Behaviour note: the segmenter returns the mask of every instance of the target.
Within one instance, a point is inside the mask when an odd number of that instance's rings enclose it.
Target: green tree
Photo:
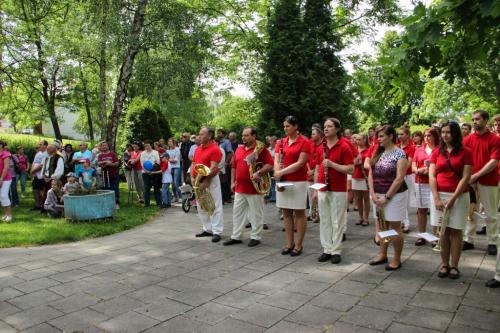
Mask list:
[[[257,100],[255,99],[246,99],[241,97],[231,96],[227,96],[222,103],[213,110],[213,118],[210,123],[214,128],[222,128],[229,132],[232,131],[236,132],[238,136],[242,133],[243,128],[250,126],[256,127],[260,118],[261,109]],[[258,134],[264,134],[263,132]]]

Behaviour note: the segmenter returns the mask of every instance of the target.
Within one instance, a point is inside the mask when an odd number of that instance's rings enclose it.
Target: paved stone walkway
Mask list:
[[[406,240],[403,269],[391,273],[385,272],[383,267],[372,267],[366,264],[378,251],[371,239],[372,227],[356,227],[354,212],[349,215],[348,239],[344,244],[346,250],[341,265],[317,262],[320,249],[317,224],[310,224],[304,245],[305,251],[300,257],[281,256],[280,251],[284,237],[275,207],[270,205],[265,210],[270,229],[265,231],[263,244],[250,250],[245,244],[223,247],[222,243],[212,244],[208,238],[196,239],[193,235],[201,229],[195,213],[184,214],[178,207],[163,213],[153,222],[123,233],[103,238],[63,245],[0,250],[0,332],[179,332],[380,332],[500,332],[500,290],[485,289],[484,282],[493,276],[494,258],[479,250],[464,253],[461,263],[462,277],[457,281],[437,278],[436,273],[439,266],[439,255],[428,247],[416,248],[413,244],[416,236],[412,233]],[[230,231],[231,207],[225,206],[226,238]],[[484,239],[476,246],[484,250]]]

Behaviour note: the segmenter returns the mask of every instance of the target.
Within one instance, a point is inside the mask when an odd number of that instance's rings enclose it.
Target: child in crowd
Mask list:
[[[80,170],[77,174],[80,184],[82,185],[85,190],[90,190],[95,189],[96,185],[96,173],[95,169],[90,166],[90,160],[86,159],[82,166],[82,170]]]
[[[66,175],[67,179],[67,183],[64,185],[62,190],[65,196],[66,195],[76,193],[81,189],[81,185],[78,183],[74,173],[69,173]]]
[[[172,171],[171,166],[169,162],[169,153],[164,153],[161,160],[162,180],[162,208],[167,208],[171,207],[170,194],[170,186],[172,182]]]
[[[48,216],[52,218],[58,218],[62,216],[64,209],[62,202],[62,198],[63,194],[61,190],[62,184],[60,180],[52,180],[51,185],[51,189],[48,191],[46,199],[44,203],[44,208],[46,211]]]

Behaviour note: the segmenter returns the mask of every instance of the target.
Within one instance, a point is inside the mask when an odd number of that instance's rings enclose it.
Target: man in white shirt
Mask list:
[[[44,199],[44,203],[48,192],[51,187],[52,180],[59,180],[63,176],[64,172],[64,159],[61,155],[57,154],[57,149],[55,145],[51,144],[47,146],[46,152],[47,154],[43,159],[41,172],[45,185],[43,197]]]
[[[46,149],[47,151],[48,142],[45,140],[41,140],[38,144],[38,151],[34,158],[32,165],[31,172],[33,179],[32,183],[33,191],[33,195],[35,203],[35,207],[31,210],[43,210],[45,186],[45,182],[42,173],[43,161],[47,155]]]

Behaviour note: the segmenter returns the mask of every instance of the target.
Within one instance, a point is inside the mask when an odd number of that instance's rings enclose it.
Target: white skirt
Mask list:
[[[368,189],[366,183],[367,182],[363,179],[354,179],[353,177],[352,182],[352,190],[363,191],[367,191]]]
[[[431,204],[431,200],[430,199],[431,193],[429,184],[422,184],[417,183],[415,184],[416,202],[416,208],[430,208]]]
[[[385,204],[384,209],[385,220],[392,222],[401,222],[406,216],[407,209],[408,191],[404,191],[396,194]],[[386,194],[381,194],[377,193],[376,196],[383,196]]]
[[[462,193],[455,202],[449,214],[448,227],[454,229],[460,230],[464,230],[468,222],[468,216],[469,208],[470,204],[469,193]],[[433,198],[432,199],[432,203],[430,209],[430,217],[432,226],[440,226],[443,212],[436,209]],[[445,192],[439,192],[440,197],[442,201],[446,202],[452,197],[453,193]]]
[[[280,192],[276,190],[276,205],[278,208],[293,209],[299,210],[306,209],[307,203],[308,185],[310,184],[306,181],[301,182],[288,182],[295,184],[292,186],[286,187],[284,191]]]
[[[415,186],[415,175],[413,174],[409,175],[406,175],[405,177],[405,181],[407,185],[408,189],[408,198],[409,196],[408,203],[409,207],[416,207],[416,203]]]

